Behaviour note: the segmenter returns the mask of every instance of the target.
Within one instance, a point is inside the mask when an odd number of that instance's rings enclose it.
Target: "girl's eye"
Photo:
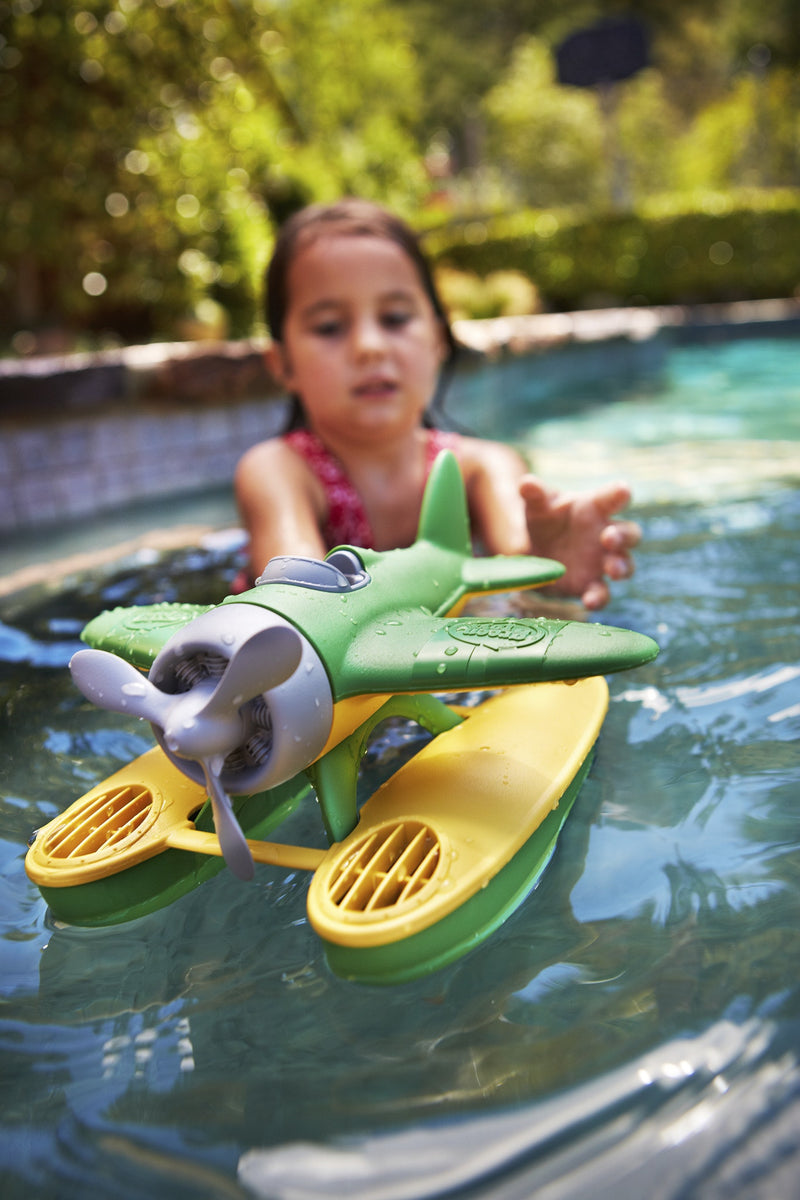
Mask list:
[[[343,323],[335,320],[326,320],[313,326],[312,331],[315,335],[325,338],[338,336],[343,331]]]
[[[385,327],[390,329],[402,327],[408,323],[412,318],[412,313],[404,309],[399,309],[395,310],[390,310],[382,314],[381,318],[381,322]]]

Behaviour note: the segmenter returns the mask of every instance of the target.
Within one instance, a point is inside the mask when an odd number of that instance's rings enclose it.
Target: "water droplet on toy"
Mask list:
[[[377,629],[376,628],[375,633],[380,636],[385,636],[386,631],[383,629]]]
[[[238,708],[243,704],[244,698],[242,694],[237,694],[233,699],[233,705]]]
[[[189,730],[195,728],[197,724],[196,718],[189,718],[183,721],[183,729]]]
[[[123,684],[121,691],[128,696],[143,696],[146,691],[146,686],[144,682],[130,682],[130,683]]]
[[[450,647],[446,647],[444,653],[448,656],[452,656],[458,653],[458,648],[454,646]]]
[[[311,673],[314,669],[314,662],[307,662],[305,665],[305,671],[307,675]]]
[[[436,673],[440,675],[444,674],[446,670],[446,663],[439,663],[436,668]]]
[[[231,632],[226,632],[222,634],[221,639],[224,645],[232,645],[235,641],[235,635]]]

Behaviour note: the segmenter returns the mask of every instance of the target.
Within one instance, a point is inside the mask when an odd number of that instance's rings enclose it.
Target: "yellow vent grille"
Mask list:
[[[329,882],[329,899],[342,911],[366,913],[389,908],[396,908],[416,895],[433,876],[441,857],[441,844],[435,832],[421,821],[392,823],[376,830],[364,839],[341,863]]]
[[[43,848],[45,854],[52,859],[68,860],[81,859],[118,849],[138,840],[151,822],[148,818],[153,816],[153,796],[149,789],[141,785],[128,785],[103,793],[69,819],[58,823],[47,834]]]

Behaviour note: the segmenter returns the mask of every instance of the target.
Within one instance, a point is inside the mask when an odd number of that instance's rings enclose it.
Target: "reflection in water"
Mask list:
[[[663,415],[673,433],[711,377],[704,349],[679,355],[658,398],[655,380],[623,382],[602,411],[576,402],[562,418],[562,440],[584,422],[593,453],[571,456],[571,473],[639,464],[646,538],[635,579],[619,589],[607,619],[655,635],[664,649],[657,662],[612,680],[612,701],[592,770],[537,891],[497,934],[463,960],[423,980],[389,989],[351,986],[332,976],[305,918],[306,876],[262,866],[247,887],[225,872],[163,911],[105,931],[55,927],[21,865],[28,835],[74,797],[152,744],[147,726],[93,708],[73,690],[65,668],[82,624],[101,607],[166,598],[202,602],[223,594],[237,564],[225,550],[179,551],[5,600],[0,631],[3,775],[0,805],[0,1051],[4,1088],[0,1159],[10,1196],[107,1197],[420,1197],[460,1188],[469,1196],[784,1196],[797,1173],[799,851],[797,814],[800,675],[796,641],[800,491],[765,482],[757,461],[737,452],[758,437],[758,419],[726,388],[727,419],[702,392],[705,420],[685,461],[702,463],[702,429],[731,440],[736,490],[712,501],[681,472],[669,499],[647,490],[647,472],[660,470],[660,444],[642,425]],[[370,786],[418,743],[409,726],[384,728],[366,769]],[[794,461],[796,408],[770,399],[767,434]],[[294,815],[294,840],[320,840],[319,815],[311,802]],[[761,365],[786,374],[782,348]]]
[[[356,1200],[417,1200],[445,1194],[484,1183],[493,1199],[556,1195],[593,1196],[645,1195],[655,1198],[697,1194],[721,1197],[748,1183],[754,1157],[741,1147],[741,1130],[779,1117],[780,1132],[768,1136],[767,1152],[781,1159],[780,1177],[796,1180],[797,1150],[791,1136],[799,1109],[792,1077],[797,1065],[793,1057],[775,1060],[774,1029],[769,1022],[749,1021],[741,1025],[724,1019],[699,1038],[677,1039],[590,1084],[574,1089],[568,1106],[556,1099],[500,1115],[459,1120],[443,1125],[339,1142],[325,1147],[302,1143],[245,1153],[239,1161],[238,1176],[255,1195],[277,1200],[300,1200],[347,1195]],[[571,1142],[579,1139],[584,1147],[579,1157],[570,1152]],[[693,1148],[690,1162],[679,1149],[688,1143]],[[705,1131],[714,1138],[697,1139]]]

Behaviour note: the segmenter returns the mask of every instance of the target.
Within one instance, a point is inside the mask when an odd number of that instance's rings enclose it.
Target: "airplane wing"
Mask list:
[[[644,634],[594,623],[540,618],[496,617],[435,617],[423,611],[398,609],[393,615],[358,628],[342,649],[338,662],[327,662],[335,700],[357,695],[460,691],[611,673],[646,663],[657,656],[659,646]],[[142,670],[148,670],[160,650],[172,635],[213,606],[167,603],[117,609],[103,612],[88,624],[80,636],[89,646],[113,652]]]
[[[88,623],[81,634],[81,639],[91,647],[114,653],[142,670],[148,670],[158,653],[171,636],[213,606],[176,603],[162,603],[135,607],[120,607],[103,612]]]
[[[435,618],[420,611],[398,611],[393,618],[359,628],[347,647],[332,683],[336,700],[357,694],[437,691],[444,692],[497,687],[530,682],[566,680],[614,672],[647,663],[658,655],[658,646],[651,638],[636,632],[595,623],[538,618],[496,617],[469,617]]]
[[[478,557],[465,560],[462,566],[462,577],[467,594],[472,595],[481,593],[506,591],[538,587],[556,580],[564,574],[565,566],[553,560],[528,556],[496,556],[483,558]]]

